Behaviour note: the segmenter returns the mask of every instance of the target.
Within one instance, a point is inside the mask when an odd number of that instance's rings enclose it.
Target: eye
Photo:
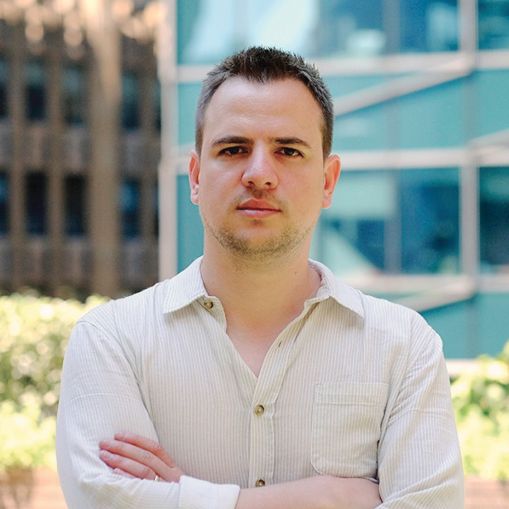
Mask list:
[[[290,147],[282,147],[279,149],[279,153],[287,157],[294,158],[298,157],[302,157],[302,153],[298,150],[294,148]]]
[[[247,152],[246,148],[241,146],[230,146],[220,150],[219,155],[230,156],[230,157],[245,153]]]

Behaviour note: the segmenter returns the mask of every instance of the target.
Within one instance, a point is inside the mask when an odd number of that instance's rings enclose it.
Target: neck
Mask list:
[[[216,296],[221,300],[229,327],[235,323],[258,328],[263,324],[272,329],[281,329],[301,312],[305,301],[316,293],[320,283],[319,275],[310,267],[307,256],[308,249],[287,254],[283,257],[267,260],[251,260],[241,259],[229,253],[212,253],[206,249],[200,270],[208,293]]]

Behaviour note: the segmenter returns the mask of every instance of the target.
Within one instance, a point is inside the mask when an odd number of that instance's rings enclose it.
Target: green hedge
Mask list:
[[[54,419],[58,402],[59,384],[64,351],[72,327],[81,315],[104,300],[98,297],[91,297],[84,304],[77,301],[17,294],[0,298],[0,470],[7,467],[46,464],[54,445]],[[475,363],[475,369],[460,376],[452,385],[452,391],[466,474],[495,479],[509,479],[509,341],[503,352],[497,358],[481,357]]]
[[[71,329],[79,317],[103,300],[97,297],[90,297],[85,304],[74,300],[65,300],[29,295],[14,294],[10,296],[0,296],[0,401],[12,401],[19,409],[28,401],[39,406],[42,417],[55,415],[58,401],[59,384],[64,351]]]
[[[490,479],[509,480],[509,341],[502,352],[496,357],[481,356],[475,363],[474,369],[460,376],[452,385],[452,393],[463,457],[465,471],[466,475],[475,475]]]

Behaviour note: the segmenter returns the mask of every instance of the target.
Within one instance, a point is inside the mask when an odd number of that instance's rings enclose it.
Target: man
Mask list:
[[[205,79],[197,112],[196,149],[189,161],[191,200],[199,206],[204,226],[204,255],[182,273],[134,296],[102,305],[80,320],[74,331],[66,354],[57,429],[57,453],[62,486],[70,508],[289,509],[462,508],[462,468],[440,339],[418,314],[399,306],[366,296],[338,281],[324,265],[308,260],[312,233],[322,208],[330,205],[340,170],[339,157],[330,154],[333,116],[330,95],[316,70],[297,57],[274,49],[252,48],[224,60]]]

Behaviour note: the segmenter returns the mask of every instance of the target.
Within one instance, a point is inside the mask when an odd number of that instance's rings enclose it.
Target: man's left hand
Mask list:
[[[132,433],[124,432],[115,434],[113,440],[104,440],[99,443],[100,450],[99,455],[101,459],[118,474],[141,479],[154,480],[162,480],[170,482],[179,482],[180,478],[184,473],[175,463],[165,450],[157,442]]]

